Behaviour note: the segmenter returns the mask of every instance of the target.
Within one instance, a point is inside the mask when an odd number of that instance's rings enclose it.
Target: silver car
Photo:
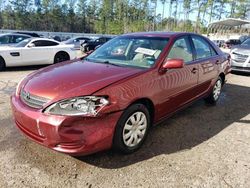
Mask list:
[[[232,71],[246,72],[250,73],[250,38],[246,39],[241,45],[234,46],[232,49],[230,53],[231,57],[231,65]]]
[[[5,34],[0,34],[0,46],[11,46],[16,44],[28,38],[31,38],[31,36],[24,34],[12,33],[9,33]]]
[[[81,41],[87,41],[92,40],[90,38],[86,37],[75,37],[71,38],[63,42],[65,44],[73,44],[75,49],[78,50],[80,50],[80,45]]]

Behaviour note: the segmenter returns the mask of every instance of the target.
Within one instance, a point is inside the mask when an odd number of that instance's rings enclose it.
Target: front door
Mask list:
[[[170,51],[166,59],[183,59],[185,63],[184,67],[179,69],[172,69],[161,75],[159,80],[160,82],[161,89],[160,100],[161,98],[158,114],[161,118],[168,114],[175,111],[179,108],[184,105],[190,101],[198,95],[197,89],[198,77],[199,73],[198,70],[198,66],[193,60],[193,53],[188,36],[183,36],[185,37],[177,38],[172,46]]]
[[[27,65],[33,65],[46,64],[50,63],[51,54],[54,51],[47,46],[46,47],[47,41],[39,40],[32,42],[33,46],[27,45],[27,47],[23,48],[22,51],[22,56],[23,62]]]

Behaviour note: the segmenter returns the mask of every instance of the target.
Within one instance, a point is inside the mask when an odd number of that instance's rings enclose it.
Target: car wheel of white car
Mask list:
[[[57,63],[59,63],[65,61],[70,60],[70,59],[69,55],[65,52],[60,52],[56,54],[54,60],[55,65]]]
[[[206,99],[205,97],[205,101],[210,104],[216,104],[216,103],[218,100],[220,96],[223,84],[221,77],[219,77],[215,84],[214,85],[214,86],[210,94]]]
[[[148,133],[148,130],[150,126],[150,115],[148,109],[142,104],[135,104],[133,105],[132,105],[124,111],[117,124],[115,133],[113,143],[114,148],[124,153],[132,153],[139,149],[143,143]]]
[[[0,71],[4,69],[6,65],[5,66],[5,62],[3,58],[1,56],[0,58]]]

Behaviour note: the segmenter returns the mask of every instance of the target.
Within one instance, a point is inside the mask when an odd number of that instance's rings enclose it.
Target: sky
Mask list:
[[[158,0],[157,5],[157,14],[162,14],[163,5],[160,0]],[[165,18],[169,16],[169,0],[166,0],[165,6],[165,10],[164,17]],[[189,18],[190,20],[195,21],[196,19],[197,13],[195,12],[191,13],[190,12]],[[183,11],[183,7],[182,6],[184,5],[180,4],[179,7],[181,9],[181,13]],[[184,19],[184,14],[181,14],[179,19]],[[208,21],[208,18],[207,19]]]

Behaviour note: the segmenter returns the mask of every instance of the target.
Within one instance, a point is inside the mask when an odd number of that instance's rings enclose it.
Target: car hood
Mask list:
[[[52,101],[56,101],[77,96],[81,96],[90,95],[99,90],[111,84],[127,77],[133,75],[142,71],[142,69],[131,68],[127,67],[119,67],[117,66],[98,63],[94,63],[86,61],[79,60],[77,61],[71,61],[50,66],[40,70],[32,74],[26,78],[24,83],[22,87],[25,91],[30,93],[30,94],[49,99]]]
[[[70,47],[74,47],[74,44],[68,44],[61,42],[59,46]]]
[[[231,51],[234,52],[240,52],[240,54],[250,54],[250,46],[238,45],[236,46],[234,46]]]

